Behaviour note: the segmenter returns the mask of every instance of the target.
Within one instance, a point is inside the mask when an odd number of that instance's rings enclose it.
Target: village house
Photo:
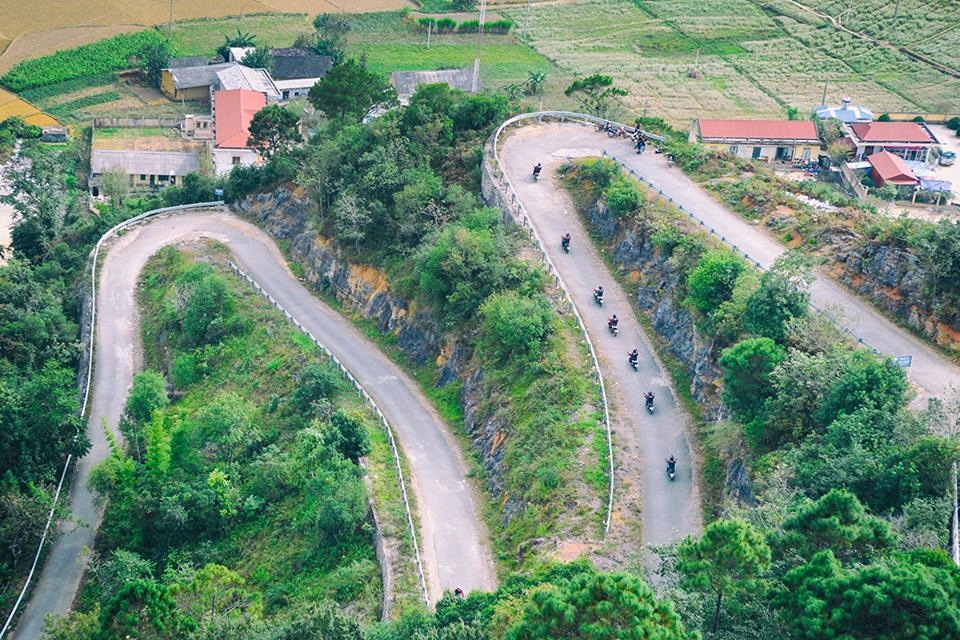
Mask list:
[[[248,145],[250,124],[255,114],[267,104],[263,93],[244,89],[218,91],[215,95],[216,109],[214,116],[215,143],[213,149],[213,159],[216,175],[220,176],[228,173],[236,166],[249,166],[258,162],[258,153]]]
[[[886,151],[882,151],[868,156],[866,160],[870,166],[870,174],[875,186],[881,188],[888,184],[896,186],[900,195],[914,190],[919,183],[919,179],[911,170],[903,159],[898,156]]]
[[[424,85],[442,83],[465,92],[471,92],[473,83],[473,70],[469,68],[462,69],[452,69],[429,71],[395,72],[390,75],[390,82],[396,90],[400,104],[407,105],[419,86]]]
[[[940,149],[940,142],[925,124],[914,122],[874,122],[866,123],[853,123],[845,126],[849,139],[854,150],[855,160],[863,160],[872,155],[883,151],[887,151],[907,161],[932,163],[936,154],[930,152]]]
[[[161,91],[172,99],[185,101],[189,100],[212,101],[214,92],[221,90],[246,89],[263,92],[268,102],[278,102],[281,98],[281,94],[267,70],[248,68],[233,61],[219,64],[204,64],[199,66],[170,68],[161,70]]]
[[[308,49],[298,48],[275,48],[270,50],[273,62],[270,74],[284,101],[306,96],[314,85],[322,79],[333,65],[333,59],[329,56],[323,56],[315,54]],[[234,47],[229,49],[230,53],[230,60],[240,62],[249,52],[253,51],[253,47]]]
[[[200,161],[198,152],[151,151],[137,150],[126,151],[120,150],[100,150],[94,149],[91,153],[91,176],[88,182],[92,197],[101,197],[102,175],[109,172],[118,172],[128,177],[130,187],[135,190],[146,190],[159,189],[179,185],[186,174],[198,172],[200,167]]]
[[[772,162],[815,161],[819,155],[820,141],[815,124],[811,121],[769,120],[720,120],[698,119],[693,124],[689,136],[690,142],[698,142],[714,150],[726,152],[737,157]]]

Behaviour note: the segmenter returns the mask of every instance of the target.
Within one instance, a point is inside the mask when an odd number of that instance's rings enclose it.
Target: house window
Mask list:
[[[162,175],[158,177],[158,180],[161,182],[165,182],[168,180],[168,176],[164,175]]]
[[[170,176],[170,183],[172,184],[176,184],[176,176]]]
[[[730,145],[728,148],[728,152],[732,155],[738,155],[739,151],[739,146],[737,145]]]
[[[762,151],[762,147],[758,146],[754,146],[752,152],[752,159],[756,160],[761,158]]]
[[[239,165],[240,163],[240,156],[233,156],[232,159],[232,165]]]
[[[140,174],[140,181],[145,181],[147,179],[145,174]]]
[[[809,161],[811,157],[811,151],[809,148],[805,148],[802,153],[801,157],[803,161]]]

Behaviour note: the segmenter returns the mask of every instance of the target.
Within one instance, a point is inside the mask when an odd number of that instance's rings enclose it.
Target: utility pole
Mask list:
[[[168,39],[172,44],[172,34],[174,11],[174,0],[170,0],[169,22],[168,31]]]
[[[477,45],[472,82],[471,93],[476,94],[478,89],[478,85],[480,64],[480,56],[486,12],[487,0],[481,0],[480,14]]]
[[[955,460],[952,465],[952,471],[951,475],[952,481],[953,509],[952,519],[951,554],[955,565],[960,566],[960,530],[957,529],[960,527],[960,505],[958,505],[958,476],[957,463]]]
[[[827,84],[826,82],[824,83],[823,94],[821,104],[826,106],[827,90]]]
[[[897,18],[901,3],[901,0],[897,0],[894,13],[893,14],[893,18]]]
[[[532,0],[528,0],[525,12],[523,29],[522,36],[523,39],[526,39],[528,35],[528,28],[529,18]]]

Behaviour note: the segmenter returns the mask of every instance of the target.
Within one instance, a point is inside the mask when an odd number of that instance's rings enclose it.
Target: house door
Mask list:
[[[756,146],[752,148],[752,159],[756,160],[760,158],[762,151],[762,147]]]
[[[775,156],[775,160],[779,162],[783,162],[788,161],[792,159],[792,155],[790,147],[777,147]]]

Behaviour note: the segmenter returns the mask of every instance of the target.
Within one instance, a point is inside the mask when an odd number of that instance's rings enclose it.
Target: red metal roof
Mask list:
[[[265,106],[266,101],[264,93],[243,89],[223,90],[215,92],[215,130],[216,146],[222,148],[248,148],[247,141],[249,137],[249,126],[254,115]]]
[[[913,185],[918,183],[918,179],[911,171],[902,158],[889,152],[883,151],[868,156],[866,159],[872,166],[875,173],[883,183],[890,183],[900,185]],[[882,183],[876,186],[883,186]]]
[[[701,119],[699,123],[701,138],[772,140],[787,140],[806,141],[819,143],[819,139],[815,124],[811,121],[769,120],[709,120]]]
[[[868,123],[856,123],[849,126],[861,142],[867,143],[890,142],[917,143],[933,143],[937,142],[921,124],[913,122],[872,122]]]

